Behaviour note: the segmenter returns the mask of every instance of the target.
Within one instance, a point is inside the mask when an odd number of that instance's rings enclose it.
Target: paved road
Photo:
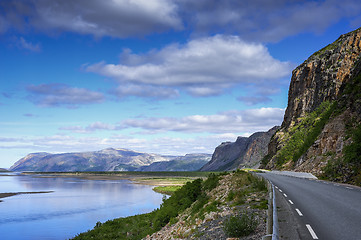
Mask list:
[[[299,233],[299,239],[349,240],[361,240],[361,188],[357,187],[312,179],[306,179],[269,173],[262,173],[261,175],[270,180],[276,186],[276,198],[277,202],[287,202],[291,210],[298,219],[295,227]],[[282,222],[279,222],[281,229]]]

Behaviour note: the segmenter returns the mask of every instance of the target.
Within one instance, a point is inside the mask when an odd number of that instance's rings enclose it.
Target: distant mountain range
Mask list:
[[[3,168],[0,168],[0,172],[8,172],[8,170]]]
[[[151,164],[148,166],[144,166],[139,168],[138,171],[196,171],[200,169],[207,163],[208,163],[211,158],[211,154],[187,154],[184,156],[177,157],[169,161],[155,162]]]
[[[9,170],[14,171],[39,171],[43,172],[92,171],[193,171],[197,170],[210,160],[211,156],[210,154],[188,154],[184,156],[166,156],[155,154],[143,153],[125,149],[120,149],[108,148],[103,150],[91,152],[63,153],[57,154],[53,154],[42,152],[29,154],[15,163]]]

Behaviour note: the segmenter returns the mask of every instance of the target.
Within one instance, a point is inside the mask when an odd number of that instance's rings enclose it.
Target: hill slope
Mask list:
[[[341,35],[339,39],[314,54],[293,71],[289,90],[288,103],[282,126],[272,139],[268,147],[268,153],[262,161],[263,166],[272,169],[289,169],[299,171],[307,171],[319,176],[329,177],[333,175],[337,177],[341,177],[340,181],[347,182],[361,182],[360,160],[346,160],[345,158],[350,150],[347,146],[351,146],[353,153],[360,151],[357,137],[353,133],[359,128],[361,120],[361,104],[360,100],[361,84],[361,64],[360,60],[361,52],[361,28],[347,34]]]

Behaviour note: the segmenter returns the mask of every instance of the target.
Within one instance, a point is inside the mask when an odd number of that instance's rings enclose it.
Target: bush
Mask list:
[[[218,186],[219,181],[219,177],[220,178],[218,174],[210,173],[212,174],[209,174],[208,178],[204,181],[203,185],[203,189],[206,190],[210,191],[211,190]]]
[[[242,216],[232,216],[224,222],[224,230],[227,236],[232,237],[239,237],[246,236],[254,232],[258,224],[258,223],[253,214],[249,216],[246,212],[242,214],[240,215]]]

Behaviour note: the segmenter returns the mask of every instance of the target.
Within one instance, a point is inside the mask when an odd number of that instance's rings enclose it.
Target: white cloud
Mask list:
[[[80,104],[84,104],[99,103],[103,101],[104,97],[102,93],[91,91],[87,89],[81,88],[70,87],[64,84],[43,84],[39,85],[31,85],[27,87],[27,91],[32,95],[29,98],[31,101],[38,105],[46,107],[57,106],[66,106],[71,108],[75,108]]]
[[[230,36],[216,35],[216,36],[192,40],[184,45],[169,45],[158,51],[154,50],[142,55],[131,54],[128,49],[122,53],[122,62],[118,64],[109,64],[101,62],[87,66],[84,69],[89,72],[97,73],[114,79],[121,84],[135,84],[139,87],[160,86],[164,86],[176,88],[180,88],[195,96],[203,96],[219,94],[224,90],[235,84],[252,84],[261,86],[263,82],[273,82],[277,87],[279,79],[290,74],[292,65],[287,62],[282,62],[272,57],[265,46],[261,44],[249,43],[242,40],[236,36]],[[129,91],[126,93],[136,95],[140,92],[138,88],[135,93]],[[123,95],[127,92],[122,91]]]
[[[276,125],[280,125],[283,119],[284,109],[278,108],[261,108],[257,109],[253,109],[240,111],[228,111],[213,115],[194,115],[181,118],[170,118],[172,117],[161,118],[126,119],[119,124],[124,127],[137,128],[143,129],[152,133],[170,131],[190,133],[198,133],[202,132],[223,134],[232,133],[240,134],[246,132],[266,131]]]
[[[230,138],[240,135],[249,135],[249,133],[260,131],[266,131],[275,126],[281,124],[284,114],[284,109],[278,108],[257,108],[259,109],[238,110],[222,112],[214,115],[191,115],[180,118],[170,117],[162,117],[158,118],[154,117],[148,118],[138,118],[122,120],[122,121],[116,124],[109,124],[101,122],[95,122],[84,127],[80,126],[65,126],[58,129],[78,133],[91,133],[97,130],[116,131],[121,130],[126,128],[130,129],[134,128],[143,130],[142,133],[150,135],[159,133],[170,132],[193,133],[198,133],[217,134],[217,136]]]

